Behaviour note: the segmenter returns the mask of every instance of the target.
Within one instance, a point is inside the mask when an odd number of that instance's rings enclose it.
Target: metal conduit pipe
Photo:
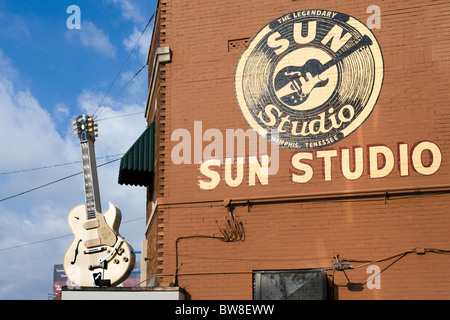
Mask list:
[[[264,203],[289,202],[315,200],[332,200],[346,198],[382,197],[404,195],[417,195],[435,193],[450,193],[450,185],[431,185],[418,187],[418,186],[394,188],[366,189],[346,191],[324,192],[313,193],[281,194],[266,196],[257,196],[239,197],[220,199],[177,200],[173,201],[168,201],[163,198],[158,198],[158,206],[162,207],[167,206],[201,204],[216,202],[222,202],[225,207],[232,205],[239,205]]]
[[[391,196],[410,195],[415,195],[435,193],[450,193],[450,185],[431,185],[433,186],[411,187],[376,189],[365,189],[353,191],[324,192],[318,193],[290,194],[285,194],[266,196],[256,196],[250,197],[228,198],[223,201],[225,207],[232,205],[240,205],[268,203],[285,202],[320,200],[330,200],[350,198],[378,197],[382,197],[386,198]]]

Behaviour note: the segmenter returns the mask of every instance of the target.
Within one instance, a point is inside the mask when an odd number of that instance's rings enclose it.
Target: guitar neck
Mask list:
[[[96,218],[96,212],[101,212],[101,206],[99,190],[96,161],[94,146],[94,140],[90,136],[87,140],[81,141],[81,147],[83,170],[84,187],[85,193],[86,212],[86,216],[87,220]]]
[[[371,39],[366,35],[364,35],[358,42],[338,56],[334,58],[328,62],[323,66],[321,71],[319,74],[325,71],[339,62],[354,52],[361,48],[365,46],[371,45],[372,43]]]

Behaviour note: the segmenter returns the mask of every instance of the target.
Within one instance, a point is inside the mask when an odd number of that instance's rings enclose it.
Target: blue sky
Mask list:
[[[47,299],[47,294],[52,292],[53,265],[62,263],[63,256],[72,239],[67,217],[71,209],[84,201],[82,179],[80,175],[7,200],[3,199],[81,171],[81,164],[59,165],[79,161],[81,157],[79,142],[72,129],[72,118],[83,113],[93,114],[131,51],[130,57],[100,107],[101,112],[98,117],[99,133],[96,144],[97,165],[116,159],[129,148],[145,128],[144,108],[147,95],[147,72],[146,68],[125,87],[125,85],[146,62],[153,22],[137,43],[138,39],[156,7],[156,0],[75,0],[71,1],[51,0],[40,1],[22,0],[1,0],[0,5],[0,114],[3,126],[0,137],[0,268],[0,299]],[[102,207],[106,211],[109,200],[122,210],[121,234],[139,251],[144,238],[145,218],[145,189],[117,184],[119,161],[98,169]],[[81,29],[68,29],[66,23],[71,14],[66,12],[70,4],[80,7]],[[48,169],[27,170],[58,165]],[[123,88],[119,96],[110,101]]]

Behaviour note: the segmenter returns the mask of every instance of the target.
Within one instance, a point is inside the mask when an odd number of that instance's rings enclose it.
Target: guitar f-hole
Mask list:
[[[79,245],[82,241],[82,239],[80,239],[77,244],[77,246],[75,250],[74,260],[70,263],[73,265],[75,264],[79,251]]]

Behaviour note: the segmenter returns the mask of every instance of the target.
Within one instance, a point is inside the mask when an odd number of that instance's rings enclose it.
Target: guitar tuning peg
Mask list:
[[[76,130],[77,130],[77,126],[73,126],[73,129]]]
[[[74,135],[77,135],[77,132],[74,132]]]
[[[72,123],[74,126],[77,122],[76,121],[72,121]]]

